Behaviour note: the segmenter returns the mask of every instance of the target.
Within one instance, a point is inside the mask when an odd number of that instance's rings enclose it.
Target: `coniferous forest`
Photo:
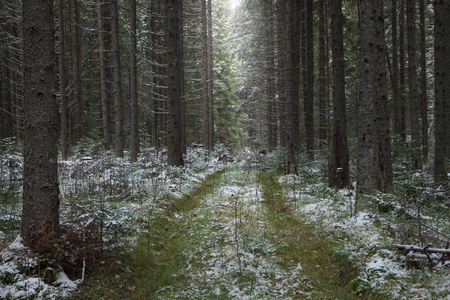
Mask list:
[[[450,51],[450,2],[446,0],[151,0],[0,0],[0,299],[447,299],[450,295]]]

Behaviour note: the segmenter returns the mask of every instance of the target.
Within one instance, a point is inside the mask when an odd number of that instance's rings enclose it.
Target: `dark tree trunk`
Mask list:
[[[124,145],[123,121],[124,117],[123,107],[122,92],[121,71],[120,48],[119,30],[118,7],[118,0],[111,0],[111,16],[112,38],[112,55],[114,86],[115,127],[114,144],[114,151],[116,157],[123,157]]]
[[[138,88],[137,77],[137,41],[136,36],[137,32],[136,19],[136,0],[130,0],[130,17],[131,39],[131,57],[130,68],[131,66],[130,75],[131,105],[130,128],[131,132],[130,139],[130,158],[131,162],[137,162],[137,155],[139,152],[139,143],[138,108],[138,99],[137,86]]]
[[[406,84],[405,51],[405,16],[404,17],[405,9],[405,0],[400,0],[399,25],[399,74],[400,106],[401,128],[401,140],[403,141],[402,145],[405,145],[406,139],[406,133],[407,129],[406,122]]]
[[[180,0],[168,0],[167,2],[166,19],[166,27],[167,29],[166,34],[168,54],[167,57],[168,65],[167,69],[168,81],[168,143],[168,164],[175,166],[179,166],[183,164],[182,149],[182,63],[181,57],[180,8]]]
[[[415,0],[407,0],[407,18],[408,64],[408,77],[409,95],[410,117],[411,143],[412,163],[414,169],[419,170],[422,168],[420,123],[419,115],[420,116],[418,87],[417,72],[417,65],[416,28],[415,30],[416,13]]]
[[[388,100],[386,70],[386,49],[384,15],[384,0],[377,0],[378,13],[377,32],[377,66],[377,98],[374,104],[376,114],[377,148],[377,184],[376,188],[377,190],[385,193],[393,191],[393,177],[391,153],[390,124],[388,106]]]
[[[279,101],[279,130],[280,146],[284,148],[287,144],[286,143],[286,132],[287,128],[286,121],[286,103],[285,80],[285,68],[286,46],[286,37],[285,33],[286,25],[285,17],[286,7],[286,1],[276,1],[277,25],[277,47],[278,53],[277,60],[278,58],[277,73],[277,85]]]
[[[208,52],[207,50],[208,58],[208,88],[209,110],[209,144],[208,148],[210,151],[214,150],[214,142],[215,136],[214,123],[215,125],[214,116],[214,96],[213,85],[214,81],[213,70],[213,64],[212,29],[212,5],[211,0],[208,0],[207,5],[208,18],[207,19],[208,31],[207,29],[208,35],[207,42]]]
[[[399,90],[398,67],[398,53],[397,20],[397,0],[392,0],[391,14],[392,22],[392,83],[393,111],[393,126],[394,136],[400,137],[402,131],[401,126],[401,118],[400,97]]]
[[[60,84],[59,88],[60,92],[61,112],[61,146],[62,160],[67,160],[68,158],[69,146],[68,133],[68,119],[67,100],[65,91],[66,89],[66,81],[67,83],[65,68],[65,61],[64,26],[64,0],[59,1],[58,17],[59,37],[58,35],[59,43],[59,78]]]
[[[427,97],[427,76],[426,53],[426,43],[425,36],[426,38],[425,15],[425,0],[419,0],[420,6],[420,52],[421,56],[420,61],[420,84],[421,88],[420,99],[420,113],[421,123],[422,145],[422,150],[423,160],[425,163],[428,159],[428,112],[427,108],[428,104]]]
[[[210,145],[210,113],[209,86],[208,82],[209,82],[208,52],[208,37],[207,30],[208,32],[207,15],[207,4],[206,0],[202,0],[202,29],[203,33],[202,36],[203,58],[203,112],[204,134],[203,143],[207,150],[211,152]]]
[[[274,87],[274,72],[275,68],[274,61],[274,26],[273,17],[274,13],[272,4],[272,0],[266,0],[263,4],[265,24],[266,29],[265,33],[267,34],[265,42],[266,54],[265,60],[266,76],[266,86],[265,88],[266,98],[267,142],[269,151],[274,150],[277,146],[277,128],[276,124],[277,122],[275,117],[276,111]]]
[[[306,0],[306,49],[307,71],[307,80],[305,102],[304,101],[305,111],[305,119],[306,141],[306,150],[309,158],[314,159],[315,140],[314,123],[314,43],[313,39],[314,25],[314,21],[313,16],[314,12],[313,5],[313,0]]]
[[[286,92],[287,90],[286,99],[287,133],[288,163],[287,173],[293,173],[297,172],[296,157],[299,151],[299,141],[300,115],[299,100],[300,94],[299,90],[300,76],[300,63],[299,59],[300,55],[300,26],[298,17],[301,11],[301,7],[304,1],[290,0],[287,3],[287,28],[286,35],[287,39],[286,46]]]
[[[44,225],[48,226],[45,231],[48,235],[59,234],[59,196],[57,158],[58,153],[57,149],[60,131],[60,116],[58,110],[58,102],[55,94],[56,88],[56,78],[55,54],[53,0],[23,0],[23,24],[24,58],[24,160],[23,183],[23,205],[21,231],[21,235],[26,245],[33,247],[37,245],[39,237],[37,233]]]
[[[152,129],[153,129],[152,135],[153,139],[153,144],[157,151],[158,152],[160,148],[160,107],[158,99],[157,94],[159,84],[158,75],[157,77],[158,69],[156,62],[157,62],[157,56],[156,49],[151,49],[151,53],[150,56],[152,61],[151,66],[153,89],[153,125]],[[157,34],[153,31],[155,31],[157,9],[155,6],[155,1],[152,1],[150,5],[150,38],[153,45],[157,45]]]
[[[349,161],[347,135],[345,95],[345,72],[344,49],[343,23],[342,4],[342,0],[337,0],[330,2],[332,6],[331,18],[332,40],[332,57],[333,79],[333,122],[332,145],[329,169],[329,186],[341,189],[349,185]]]
[[[445,150],[447,162],[450,161],[450,87],[450,75],[448,71],[450,67],[450,47],[447,45],[450,45],[450,1],[445,2],[444,10],[446,18],[445,17],[444,38],[445,52],[444,56],[446,69],[445,78],[445,105],[444,109],[446,122],[445,121],[446,144],[445,146],[446,150]],[[447,177],[447,186],[449,183]]]
[[[321,148],[326,143],[327,135],[327,116],[326,105],[327,101],[326,86],[327,79],[326,81],[326,53],[325,34],[326,36],[325,27],[325,21],[326,23],[324,8],[325,10],[324,4],[325,6],[324,0],[319,0],[318,5],[319,27],[319,61],[318,65],[319,71],[318,89],[319,105],[319,147]]]
[[[111,95],[110,88],[109,55],[110,51],[109,42],[109,38],[110,28],[108,19],[110,18],[110,11],[109,6],[105,1],[107,0],[97,0],[98,32],[99,30],[99,49],[100,71],[100,89],[101,105],[102,127],[102,133],[106,148],[109,149],[112,143],[111,139],[110,108],[110,101]]]
[[[446,45],[446,35],[450,37],[450,32],[446,26],[446,17],[448,17],[449,13],[446,9],[448,6],[445,0],[436,0],[434,4],[434,9],[435,13],[434,18],[435,27],[434,36],[435,68],[435,108],[434,112],[435,124],[435,146],[434,175],[434,179],[437,184],[448,184],[447,172],[445,163],[446,155],[446,118],[449,119],[446,115],[445,106],[447,101],[446,92],[446,86],[448,74],[447,69],[450,65],[446,65],[446,57],[448,51]]]
[[[76,59],[76,84],[77,102],[78,106],[77,111],[77,124],[76,126],[78,134],[78,140],[81,140],[84,134],[84,117],[83,119],[84,111],[83,97],[82,72],[82,49],[81,32],[80,9],[80,0],[74,0],[75,12],[75,37]]]

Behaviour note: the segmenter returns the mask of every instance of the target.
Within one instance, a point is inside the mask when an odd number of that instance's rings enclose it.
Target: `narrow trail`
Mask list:
[[[305,224],[299,216],[294,216],[291,212],[289,201],[284,199],[282,187],[273,175],[253,170],[248,171],[233,169],[226,171],[204,183],[207,189],[188,197],[192,207],[187,208],[183,205],[173,213],[171,228],[167,235],[171,237],[166,245],[162,248],[162,252],[170,250],[175,254],[168,256],[162,253],[158,267],[155,272],[161,271],[169,265],[175,269],[167,283],[153,293],[151,298],[162,299],[347,299],[357,298],[347,289],[355,271],[348,261],[335,255],[327,239]]]

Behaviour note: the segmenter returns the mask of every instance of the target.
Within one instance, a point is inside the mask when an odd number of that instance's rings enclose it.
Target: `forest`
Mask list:
[[[448,299],[450,295],[450,113],[450,18],[450,1],[442,0],[77,0],[0,0],[0,299]]]

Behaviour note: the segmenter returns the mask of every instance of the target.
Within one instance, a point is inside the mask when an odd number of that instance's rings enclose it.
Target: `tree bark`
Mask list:
[[[349,162],[346,114],[345,87],[345,71],[344,48],[343,23],[344,21],[342,10],[342,0],[336,0],[331,2],[332,8],[331,18],[332,38],[332,57],[333,79],[333,127],[332,146],[329,167],[329,183],[330,187],[335,187],[341,189],[349,185]]]
[[[426,50],[426,43],[425,36],[426,38],[425,15],[425,0],[419,0],[420,20],[420,55],[421,53],[420,62],[420,84],[421,88],[420,97],[420,112],[421,124],[422,146],[422,152],[423,160],[425,163],[428,159],[428,117],[427,82],[427,73]]]
[[[392,24],[392,83],[393,111],[393,125],[394,136],[399,137],[401,136],[402,129],[401,128],[401,115],[399,87],[398,70],[398,53],[397,20],[397,0],[392,0],[391,14]]]
[[[450,32],[446,26],[446,17],[448,17],[448,11],[446,15],[446,7],[448,7],[445,0],[436,0],[434,3],[434,24],[435,22],[434,37],[435,69],[435,101],[434,105],[435,131],[435,140],[434,179],[437,184],[448,184],[447,172],[445,163],[446,155],[446,118],[448,118],[446,115],[445,107],[447,99],[446,94],[446,86],[448,74],[447,69],[450,65],[446,65],[446,49],[446,35],[450,37]]]
[[[138,95],[137,91],[138,87],[137,70],[137,40],[136,36],[137,32],[136,11],[136,0],[130,0],[130,17],[131,39],[131,58],[130,66],[131,68],[130,73],[131,107],[130,126],[131,131],[130,140],[130,162],[137,162],[137,155],[139,152],[139,139],[138,106]]]
[[[120,48],[119,28],[118,9],[118,0],[111,0],[111,15],[112,37],[112,57],[113,67],[114,89],[115,123],[114,148],[114,152],[116,157],[123,157],[124,145],[123,121],[124,117],[123,107],[122,92],[121,71]]]
[[[64,26],[64,0],[59,1],[58,15],[58,19],[59,35],[58,34],[59,42],[59,78],[60,84],[59,88],[60,92],[61,112],[61,146],[62,160],[67,160],[68,158],[69,147],[68,134],[68,121],[67,100],[65,91],[66,89],[66,81],[67,83],[65,68],[65,61]]]
[[[404,17],[405,9],[405,0],[400,0],[399,25],[399,65],[400,63],[399,70],[400,105],[401,129],[401,136],[402,146],[405,145],[406,139],[406,133],[407,129],[406,122],[406,88],[405,55],[405,44],[404,46],[405,40],[405,15]]]
[[[107,21],[110,15],[109,5],[106,4],[106,0],[97,0],[98,32],[99,30],[99,49],[100,71],[100,88],[101,104],[102,126],[102,133],[106,148],[109,149],[112,143],[111,138],[110,111],[110,83],[109,79],[110,75],[109,68],[109,51],[110,53],[108,38],[109,40],[110,27]]]
[[[300,76],[300,63],[299,59],[300,55],[300,26],[298,17],[301,12],[301,6],[304,1],[290,0],[287,3],[287,29],[286,34],[287,38],[286,47],[286,63],[287,67],[286,72],[286,101],[287,131],[288,164],[287,169],[288,173],[297,173],[296,158],[299,151],[299,141],[300,115],[299,100],[300,94],[299,90]]]
[[[305,109],[305,120],[306,142],[306,150],[309,158],[314,159],[315,140],[314,121],[314,34],[313,36],[314,28],[314,21],[313,16],[314,12],[313,5],[313,0],[306,0],[306,50],[307,72],[307,80],[306,90],[307,90],[304,103]]]
[[[214,85],[213,66],[213,62],[212,29],[212,0],[207,0],[207,13],[208,11],[207,24],[208,29],[207,32],[207,42],[208,52],[207,50],[208,58],[208,88],[209,110],[209,144],[208,148],[210,151],[214,151],[215,128],[214,127],[215,122],[214,119],[214,93],[213,89]]]
[[[21,235],[25,244],[33,248],[38,242],[37,231],[47,225],[46,231],[47,235],[59,234],[59,196],[57,158],[58,153],[57,149],[60,131],[60,116],[58,110],[58,104],[55,92],[57,85],[55,58],[54,25],[53,0],[23,0],[23,14],[22,23],[23,27],[24,71],[24,160],[23,183],[23,204],[21,230]]]
[[[207,4],[206,0],[202,0],[202,36],[203,58],[203,112],[204,134],[203,141],[204,145],[208,151],[211,151],[210,146],[210,113],[209,86],[208,82],[209,82],[208,52],[208,41],[207,8]]]
[[[286,121],[286,102],[285,79],[285,68],[286,46],[286,37],[285,33],[286,25],[285,17],[286,7],[286,1],[276,1],[277,27],[277,46],[278,54],[277,58],[278,62],[277,69],[277,85],[279,101],[279,130],[280,146],[284,148],[287,144],[286,143],[286,132],[287,128]]]
[[[392,172],[389,131],[389,121],[387,107],[386,75],[385,60],[384,17],[384,0],[362,0],[360,8],[361,14],[360,25],[360,55],[359,62],[360,86],[358,120],[357,177],[357,194],[356,211],[371,209],[370,200],[365,195],[377,190],[388,193],[392,188]]]
[[[417,61],[416,32],[415,28],[416,14],[415,0],[407,0],[407,33],[408,55],[408,79],[409,93],[410,119],[411,141],[412,165],[413,169],[420,170],[422,167],[420,127],[420,118],[419,99],[417,73]]]
[[[81,140],[84,134],[84,117],[83,119],[84,112],[82,76],[82,49],[81,32],[80,9],[80,0],[74,0],[75,12],[75,37],[76,59],[76,82],[77,104],[78,104],[77,111],[77,125],[76,125],[78,136],[78,140]]]
[[[326,104],[327,100],[326,91],[326,53],[325,34],[326,36],[325,27],[325,21],[326,23],[324,8],[325,10],[324,4],[325,6],[324,0],[319,0],[318,5],[319,29],[319,38],[318,36],[319,44],[319,58],[318,67],[319,71],[318,86],[319,108],[319,144],[320,150],[326,142],[327,138]]]
[[[167,69],[168,81],[168,107],[169,113],[168,118],[168,164],[175,166],[179,166],[183,164],[182,149],[182,77],[181,43],[180,22],[180,0],[167,0],[166,21],[166,34],[168,54],[167,57],[168,65]]]

